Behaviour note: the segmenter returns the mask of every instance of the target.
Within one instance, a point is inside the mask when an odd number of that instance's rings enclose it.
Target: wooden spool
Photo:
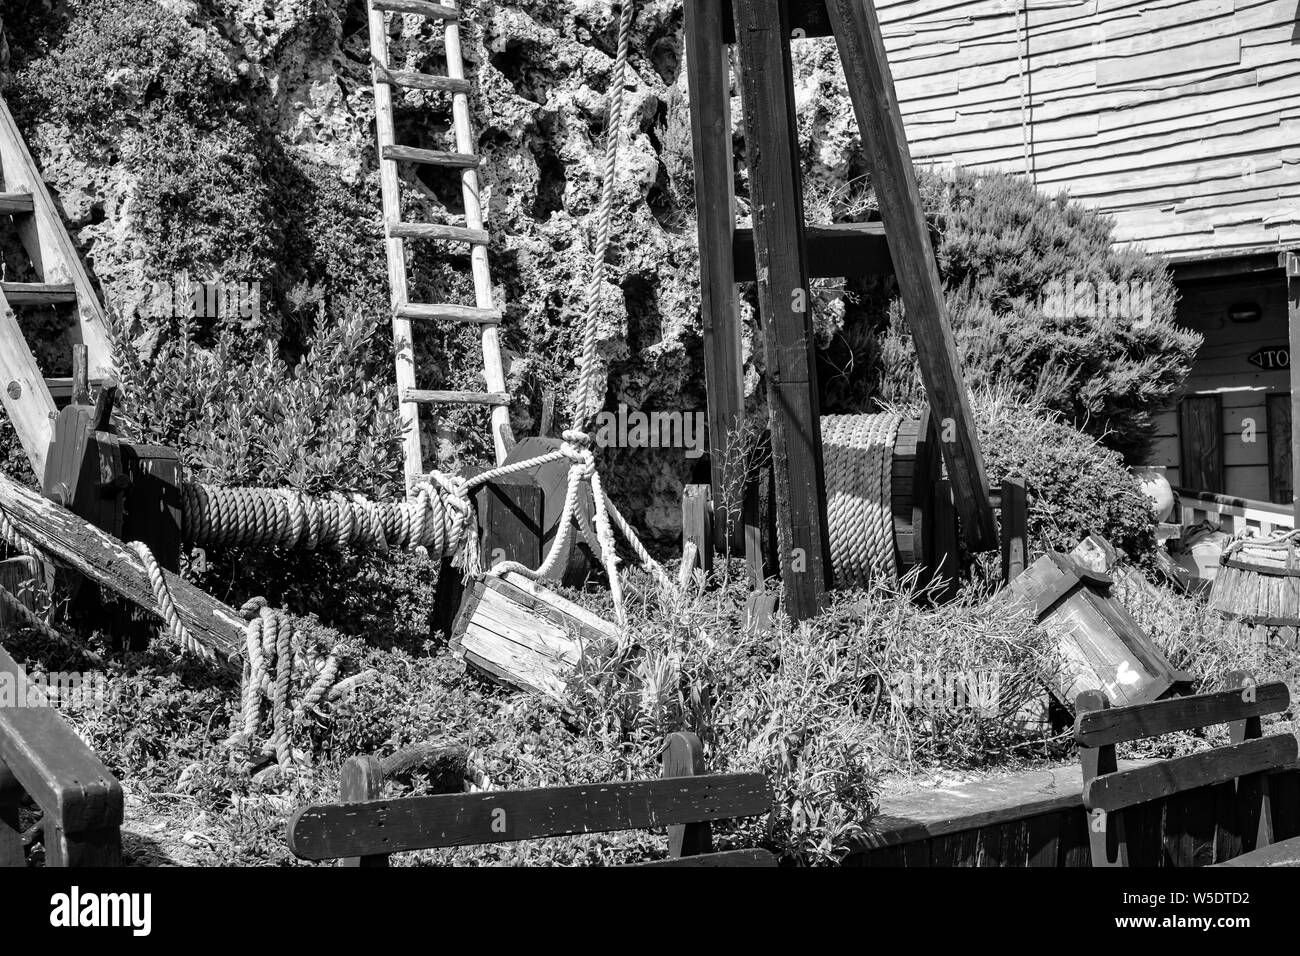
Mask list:
[[[918,418],[905,419],[899,426],[895,442],[891,467],[892,503],[895,537],[900,573],[905,574],[918,565],[928,566],[933,558],[933,530],[929,524],[934,495],[934,483],[940,476],[941,464],[929,409],[925,407]]]

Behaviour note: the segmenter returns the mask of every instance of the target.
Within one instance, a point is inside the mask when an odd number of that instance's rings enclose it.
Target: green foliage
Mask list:
[[[1001,393],[985,391],[975,394],[973,408],[990,481],[996,489],[1005,478],[1024,478],[1029,498],[1029,531],[1036,548],[1067,550],[1088,534],[1097,532],[1138,560],[1150,554],[1154,547],[1155,517],[1148,500],[1118,455],[1043,406]]]
[[[1154,414],[1174,397],[1189,370],[1201,339],[1175,324],[1175,289],[1160,261],[1136,252],[1112,249],[1113,220],[1062,196],[1048,198],[1018,176],[959,172],[946,188],[938,188],[933,176],[924,176],[927,213],[938,227],[937,256],[967,382],[971,387],[1004,386],[1039,400],[1131,461],[1141,457],[1151,438]],[[887,401],[912,400],[920,395],[920,383],[912,341],[896,299],[883,322],[878,361],[878,394]],[[1136,288],[1142,293],[1123,316],[1100,317],[1072,307],[1055,316],[1050,301],[1055,282],[1065,286],[1072,277],[1076,290],[1086,283]]]
[[[218,122],[238,83],[229,63],[214,45],[200,42],[184,18],[156,3],[140,3],[133,0],[72,0],[59,42],[46,55],[32,58],[15,77],[14,99],[21,119],[56,123],[71,131],[80,146],[110,153],[125,129],[147,129],[169,116],[184,115],[203,125]]]
[[[124,393],[118,421],[134,439],[179,447],[193,478],[221,485],[284,485],[313,493],[344,488],[382,496],[400,488],[402,430],[393,389],[382,372],[388,358],[375,353],[373,328],[362,316],[326,317],[322,311],[319,327],[303,359],[291,368],[270,343],[249,357],[231,328],[221,328],[207,347],[198,343],[192,319],[181,317],[174,332],[133,319],[115,330],[115,349]]]

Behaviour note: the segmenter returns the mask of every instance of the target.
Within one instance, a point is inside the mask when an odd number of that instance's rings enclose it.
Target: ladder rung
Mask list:
[[[44,283],[0,282],[0,290],[11,305],[46,305],[70,303],[77,303],[77,297],[74,285],[70,283]]]
[[[408,303],[395,309],[397,318],[420,320],[444,320],[457,322],[483,324],[494,324],[502,321],[503,316],[501,310],[490,308],[482,308],[452,304],[436,304]]]
[[[504,392],[480,392],[424,390],[407,388],[402,393],[402,401],[432,404],[466,404],[489,405],[510,405],[510,396]]]
[[[404,161],[448,167],[473,168],[480,166],[481,158],[476,155],[434,150],[407,146],[393,145],[383,147],[383,159],[393,161]]]
[[[445,5],[421,0],[372,0],[372,6],[378,10],[421,15],[434,19],[451,20],[458,20],[460,16],[459,10]]]
[[[468,93],[471,87],[468,80],[413,71],[391,70],[377,63],[374,63],[376,81],[400,87],[430,91],[442,91],[456,93]]]
[[[7,215],[30,213],[34,211],[34,206],[32,194],[28,192],[0,192],[0,214]]]
[[[443,240],[485,244],[489,242],[488,232],[483,229],[472,229],[465,227],[426,223],[395,222],[388,224],[388,234],[390,238],[401,238]]]

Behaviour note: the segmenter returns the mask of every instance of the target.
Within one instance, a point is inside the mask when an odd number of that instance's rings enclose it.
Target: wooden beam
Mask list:
[[[715,500],[721,500],[729,484],[727,451],[731,436],[744,414],[744,386],[741,321],[735,280],[737,264],[753,263],[752,241],[747,258],[734,256],[732,238],[735,225],[733,151],[728,53],[721,38],[730,25],[730,9],[724,14],[725,0],[690,0],[685,5],[685,53],[692,129],[697,231],[699,254],[711,480]],[[742,528],[730,528],[729,516],[724,513],[720,533],[737,554],[746,547]],[[746,489],[746,502],[752,498],[756,511],[757,495]]]
[[[1228,690],[1156,701],[1078,714],[1075,724],[1076,741],[1082,746],[1094,747],[1131,741],[1223,723],[1229,723],[1285,711],[1290,703],[1289,689],[1285,683],[1272,682],[1255,686],[1249,694],[1235,686]]]
[[[24,536],[36,543],[50,558],[82,574],[154,614],[160,612],[144,567],[137,556],[121,541],[5,476],[0,474],[0,508]],[[163,573],[182,621],[196,640],[226,659],[243,653],[246,621],[238,612],[165,569]]]
[[[14,700],[0,706],[0,761],[46,814],[46,818],[67,834],[117,828],[123,820],[123,793],[119,782],[64,720],[41,686],[32,687],[24,669],[0,646],[0,675],[5,675],[4,685],[15,694]]]
[[[788,10],[790,35],[796,39],[831,36],[832,32],[831,26],[826,10],[825,0],[783,0],[783,4]],[[724,10],[728,18],[724,39],[726,43],[735,43],[735,34],[730,21],[731,13],[731,0],[724,0]]]
[[[1288,251],[1284,257],[1287,286],[1289,345],[1291,357],[1300,355],[1300,252]],[[1296,465],[1300,460],[1300,362],[1293,361],[1290,366],[1291,415],[1291,459],[1294,476]],[[1300,482],[1293,481],[1293,519],[1300,528]]]
[[[923,213],[903,123],[875,9],[871,0],[827,0],[826,6],[838,46],[850,95],[862,134],[864,154],[877,195],[922,376],[967,544],[976,552],[998,547],[997,529],[989,502],[990,490],[938,272]]]
[[[816,615],[832,582],[814,344],[804,238],[803,197],[795,120],[788,18],[783,0],[735,0],[734,6],[754,228],[759,304],[763,325],[771,432],[779,563],[785,591],[785,608],[794,622]]]
[[[731,774],[465,794],[425,796],[339,805],[314,805],[297,810],[288,824],[288,843],[293,854],[304,859],[329,859],[439,847],[498,843],[575,834],[649,828],[757,815],[771,811],[772,794],[764,776],[758,773]]]
[[[894,270],[884,226],[881,222],[805,225],[805,237],[809,275],[814,278],[835,277],[855,277],[869,275],[891,275]],[[734,277],[737,282],[755,281],[753,229],[737,228],[733,236]]]
[[[695,545],[695,555],[706,582],[712,573],[715,547],[714,538],[714,514],[710,497],[710,485],[690,484],[683,489],[682,510],[682,525],[683,545],[691,544]]]
[[[52,425],[57,409],[5,294],[0,290],[0,398],[38,480],[44,477],[46,456],[52,435]]]

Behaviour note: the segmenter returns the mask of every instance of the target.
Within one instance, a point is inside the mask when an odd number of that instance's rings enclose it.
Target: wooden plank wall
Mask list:
[[[1052,193],[1068,186],[1071,194],[1116,216],[1118,237],[1177,259],[1300,243],[1300,61],[1296,54],[1296,0],[876,0],[914,161],[1025,172],[1025,140],[1029,141],[1031,175],[1039,187]]]
[[[1271,436],[1277,424],[1269,416],[1270,397],[1290,395],[1290,382],[1288,369],[1267,370],[1248,362],[1248,356],[1260,349],[1285,346],[1288,342],[1286,284],[1280,272],[1183,285],[1180,289],[1179,323],[1203,335],[1204,343],[1184,388],[1184,396],[1218,395],[1222,402],[1224,487],[1203,489],[1245,498],[1290,503],[1290,497],[1278,497],[1285,489],[1274,479],[1284,478],[1270,470]],[[1157,416],[1157,438],[1148,464],[1164,466],[1173,485],[1188,485],[1181,468],[1178,406],[1173,406]],[[1259,321],[1238,325],[1227,318],[1231,305],[1253,301],[1263,311]],[[1289,460],[1289,447],[1283,447],[1280,453]],[[1289,432],[1282,432],[1284,440],[1289,444]]]

